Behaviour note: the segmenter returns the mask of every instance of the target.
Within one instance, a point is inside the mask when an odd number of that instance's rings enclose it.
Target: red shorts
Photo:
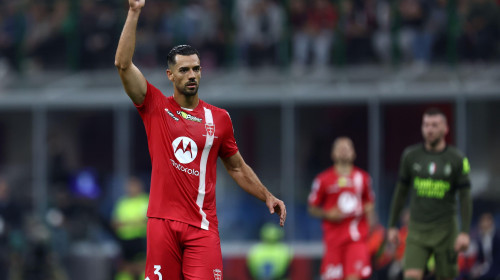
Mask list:
[[[211,279],[222,280],[222,258],[219,237],[217,233],[205,230],[177,221],[153,218],[149,218],[147,226],[147,253],[145,275],[147,280],[190,280]]]
[[[366,279],[370,277],[372,271],[367,246],[364,242],[353,242],[345,245],[332,247],[327,244],[325,254],[321,266],[321,280],[332,280],[345,279],[347,276],[354,275],[362,279]]]

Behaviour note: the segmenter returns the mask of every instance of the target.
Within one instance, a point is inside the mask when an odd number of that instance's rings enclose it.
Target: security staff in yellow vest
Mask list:
[[[144,186],[141,180],[135,177],[131,177],[126,184],[126,194],[117,201],[113,212],[112,225],[120,242],[122,255],[122,261],[118,272],[115,277],[115,280],[131,280],[144,279],[144,265],[146,250],[146,237],[147,219],[146,215],[148,204],[148,196],[144,191]]]
[[[288,274],[293,255],[290,247],[281,241],[284,235],[283,230],[274,224],[268,223],[263,226],[261,230],[261,242],[255,245],[251,248],[247,257],[247,264],[253,280],[286,280]]]

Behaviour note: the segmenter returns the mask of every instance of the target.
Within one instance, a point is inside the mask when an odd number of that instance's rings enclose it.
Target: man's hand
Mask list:
[[[339,222],[345,218],[345,216],[338,208],[334,207],[330,209],[326,211],[325,210],[325,214],[324,218],[330,221],[335,222]]]
[[[139,10],[143,8],[145,4],[145,0],[129,0],[130,9],[133,10]]]
[[[280,217],[280,226],[283,227],[286,219],[286,208],[284,202],[278,199],[272,195],[271,195],[266,198],[266,204],[268,207],[271,214],[277,213]]]
[[[469,246],[470,242],[470,238],[468,234],[463,232],[456,237],[455,244],[454,248],[456,252],[465,251]]]
[[[389,243],[394,244],[398,244],[399,240],[399,230],[397,228],[393,227],[391,229],[390,227],[387,233],[387,238],[389,242]]]

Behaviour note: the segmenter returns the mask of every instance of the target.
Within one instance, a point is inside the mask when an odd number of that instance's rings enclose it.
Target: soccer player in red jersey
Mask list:
[[[281,227],[285,224],[286,212],[284,203],[271,194],[245,162],[239,152],[234,137],[231,119],[226,111],[206,103],[198,97],[198,88],[201,76],[201,66],[198,52],[190,46],[182,45],[173,48],[167,56],[168,66],[166,73],[174,88],[173,96],[167,97],[155,87],[148,82],[140,71],[132,62],[135,47],[137,23],[141,10],[145,4],[145,0],[129,0],[129,12],[117,48],[115,62],[125,90],[137,108],[145,126],[152,165],[152,172],[147,231],[147,254],[145,274],[146,280],[207,279],[222,279],[222,260],[215,199],[216,169],[217,157],[221,158],[228,172],[241,188],[264,202],[272,213],[279,214]]]
[[[351,280],[368,278],[371,274],[370,258],[366,241],[369,230],[369,219],[373,218],[374,196],[371,186],[371,179],[368,173],[354,166],[355,150],[351,139],[344,137],[339,137],[333,142],[331,155],[334,165],[321,173],[314,180],[309,198],[309,212],[312,216],[322,219],[323,238],[325,246],[325,252],[321,266],[321,280],[329,280],[346,279]]]

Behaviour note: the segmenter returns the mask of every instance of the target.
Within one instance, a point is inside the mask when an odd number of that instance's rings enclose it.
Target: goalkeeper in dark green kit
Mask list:
[[[470,242],[469,232],[472,212],[472,203],[470,194],[469,163],[466,157],[457,149],[446,144],[445,135],[449,132],[446,117],[440,110],[434,108],[426,111],[423,116],[422,129],[424,143],[408,147],[404,152],[400,163],[399,180],[393,198],[389,221],[388,241],[394,243],[398,242],[398,231],[395,226],[406,200],[408,192],[410,192],[410,216],[409,229],[404,256],[404,280],[422,280],[427,261],[432,254],[435,258],[435,272],[438,279],[452,279],[458,275],[457,260],[458,251],[466,250]],[[460,230],[458,226],[456,203],[457,192],[460,202]]]

